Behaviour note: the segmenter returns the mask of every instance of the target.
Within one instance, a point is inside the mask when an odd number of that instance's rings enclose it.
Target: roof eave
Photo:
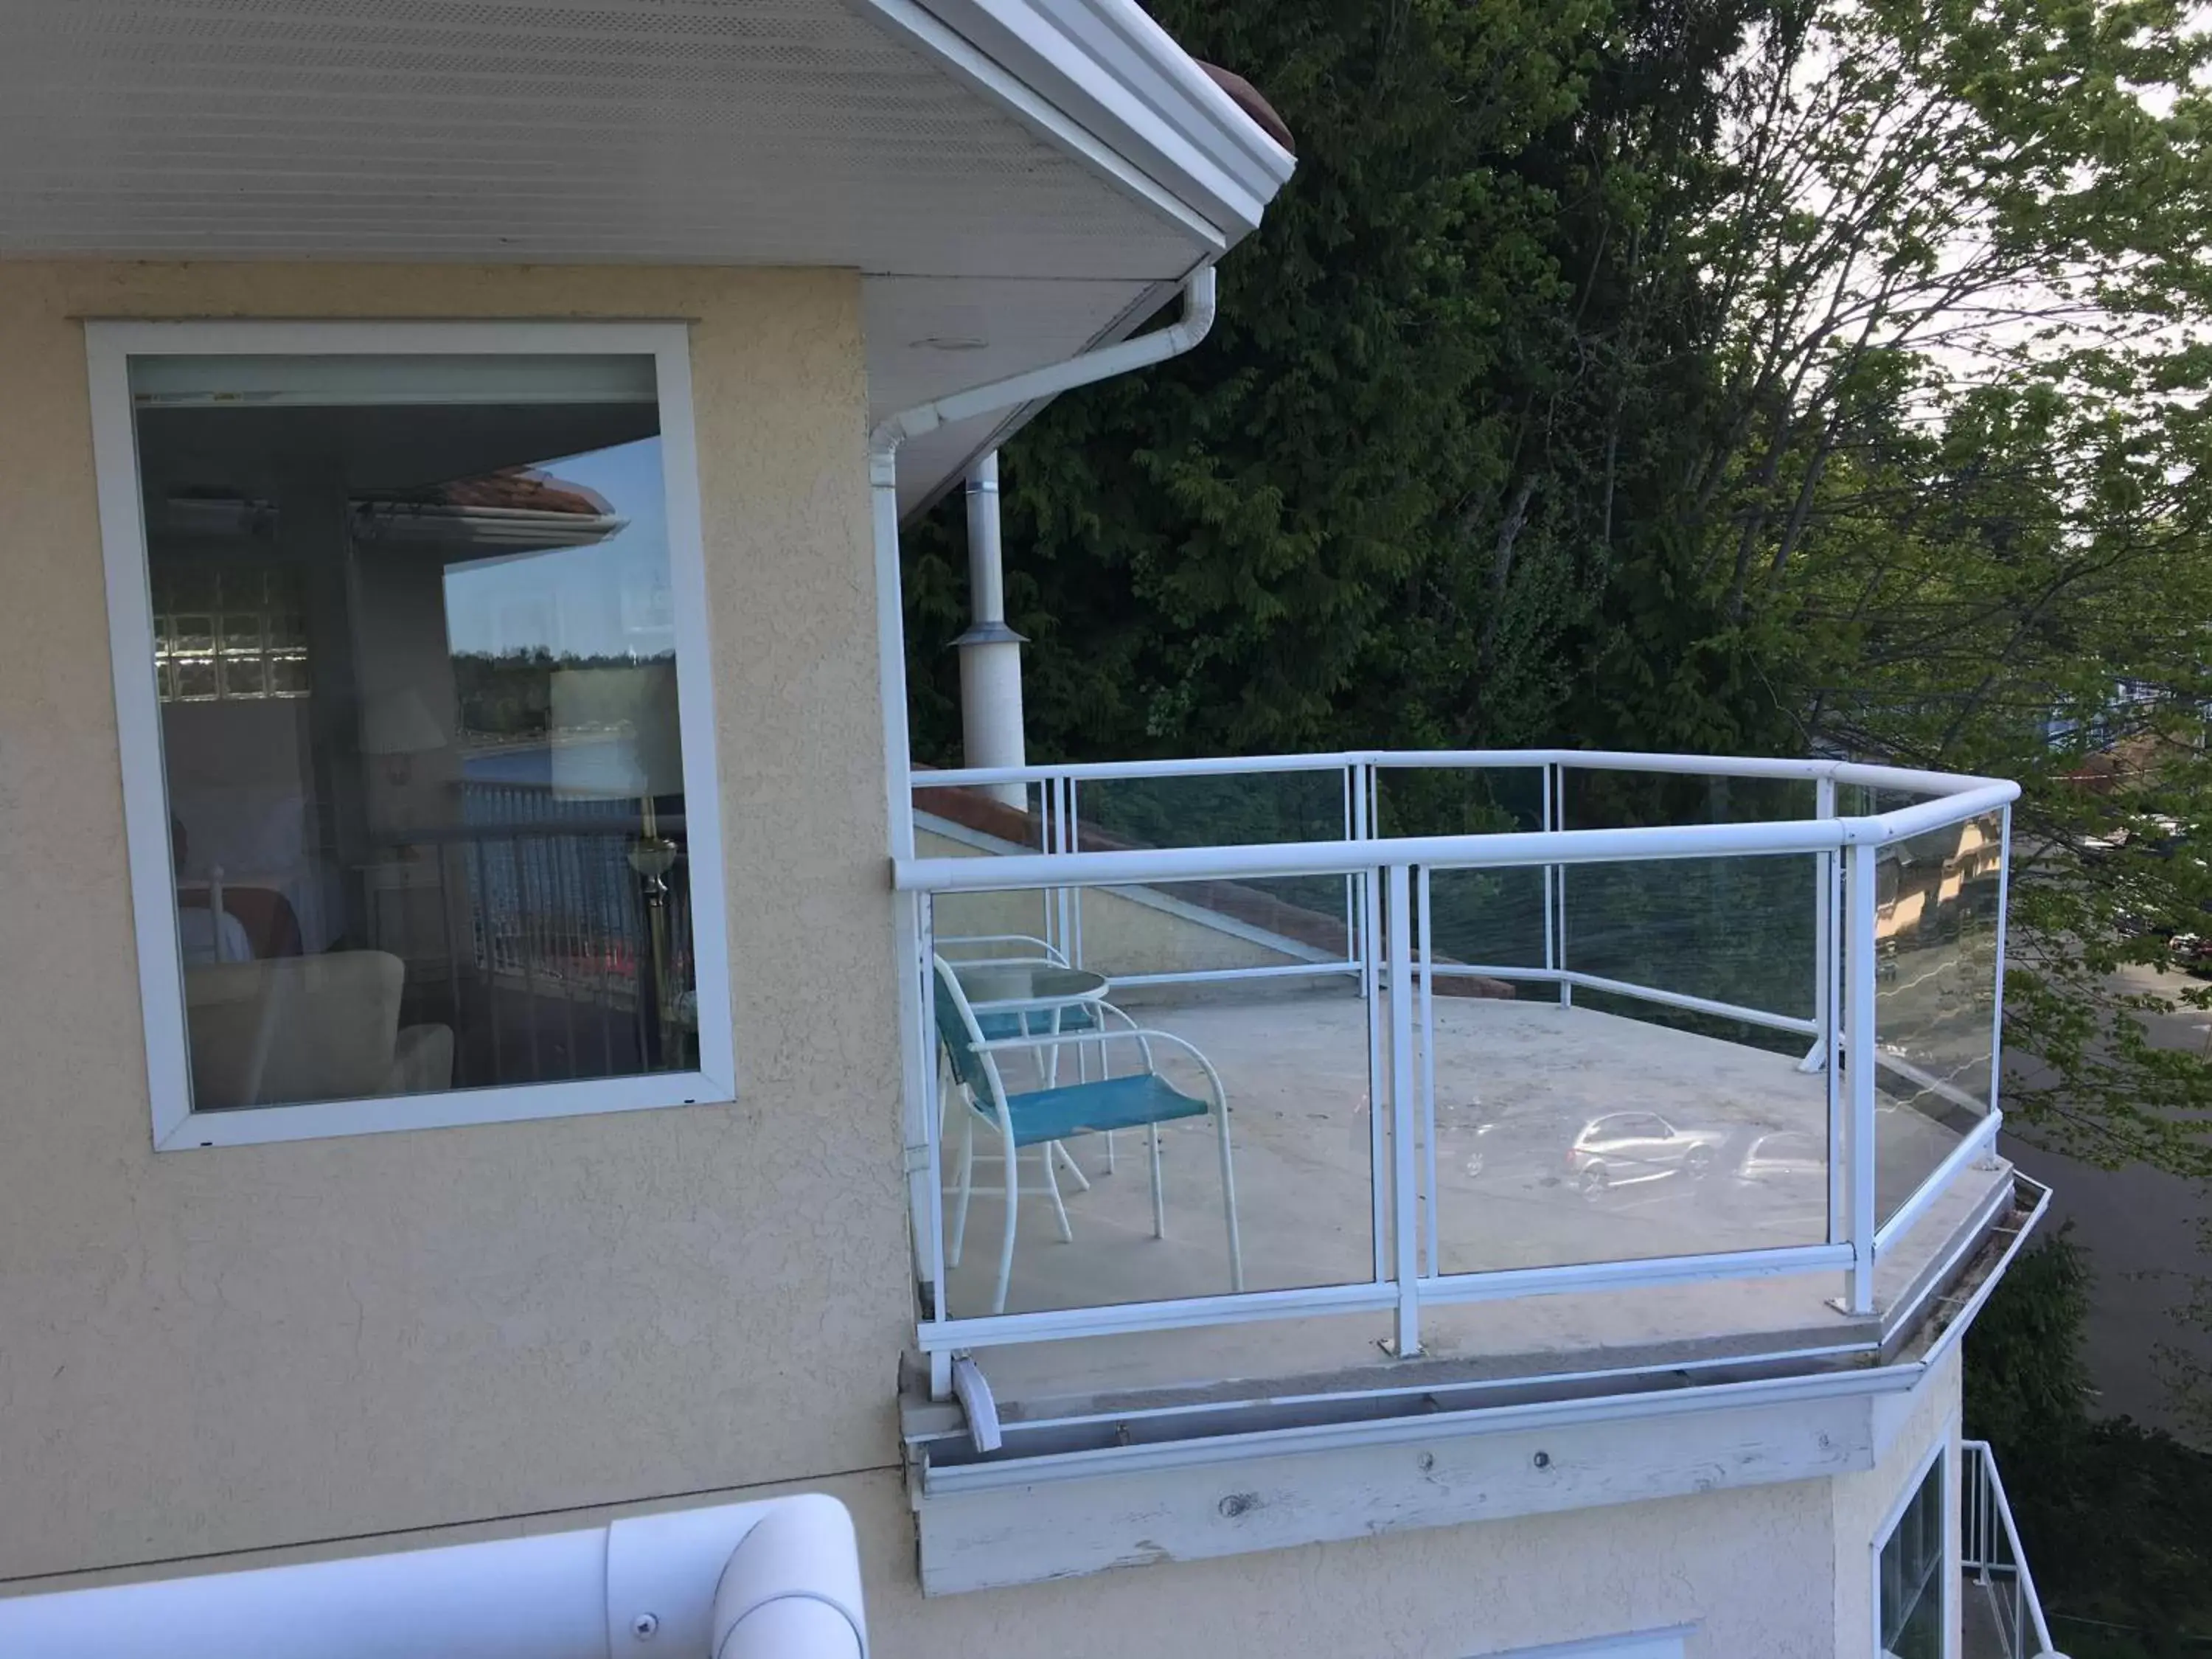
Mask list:
[[[859,0],[866,10],[937,58],[953,73],[1003,100],[1005,89],[979,77],[974,63],[960,61],[924,18],[942,27],[1213,228],[1216,253],[1257,228],[1262,212],[1291,175],[1296,161],[1133,0]],[[1103,159],[1090,147],[1071,144],[1065,131],[1047,134],[1094,165]]]

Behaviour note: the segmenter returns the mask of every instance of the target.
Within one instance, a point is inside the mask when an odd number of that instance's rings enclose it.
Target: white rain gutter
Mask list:
[[[878,646],[892,854],[895,858],[912,859],[913,846],[896,481],[896,453],[905,441],[946,424],[1044,399],[1070,390],[1156,364],[1189,351],[1205,338],[1215,318],[1216,273],[1208,264],[1194,270],[1181,284],[1185,301],[1181,319],[1168,327],[1054,364],[990,382],[924,404],[884,420],[871,434],[869,455],[878,617]]]
[[[1069,390],[1157,364],[1190,350],[1206,337],[1216,313],[1216,276],[1208,263],[1194,270],[1182,282],[1183,307],[1177,322],[1138,337],[1093,349],[1058,363],[989,382],[924,404],[884,420],[870,434],[869,461],[878,619],[878,646],[890,853],[895,867],[914,861],[915,846],[896,459],[904,441],[951,422],[1051,398]],[[902,1045],[903,1097],[909,1117],[904,1134],[911,1216],[926,1216],[931,1174],[927,1124],[913,1119],[928,1097],[927,1070],[934,1062],[921,977],[912,969],[919,957],[916,907],[902,902],[895,907],[894,929]],[[933,1392],[941,1393],[951,1381],[942,1358],[933,1356]]]
[[[824,1495],[808,1495],[632,1517],[589,1530],[0,1600],[0,1655],[51,1659],[219,1659],[277,1653],[294,1659],[605,1659],[612,1654],[664,1659],[867,1659],[866,1626],[855,1532],[843,1505]]]

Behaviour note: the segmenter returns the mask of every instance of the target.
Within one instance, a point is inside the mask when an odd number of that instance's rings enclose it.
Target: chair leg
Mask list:
[[[1042,1165],[1048,1193],[1052,1203],[1062,1243],[1073,1243],[1073,1231],[1063,1202],[1054,1165],[1054,1153],[1059,1143],[1047,1143],[1041,1148]],[[1064,1158],[1067,1156],[1062,1149],[1060,1155]]]
[[[1059,1159],[1077,1185],[1079,1191],[1086,1192],[1090,1190],[1091,1182],[1062,1141],[1049,1142],[1051,1154]]]
[[[972,1191],[975,1132],[973,1114],[963,1109],[959,1188],[953,1230],[947,1261],[948,1267],[957,1267],[960,1262]]]
[[[1241,1293],[1244,1288],[1241,1254],[1241,1243],[1237,1210],[1230,1129],[1224,1097],[1217,1095],[1216,1106],[1221,1180],[1225,1218],[1232,1292]]]
[[[1150,1158],[1150,1175],[1155,1239],[1164,1239],[1164,1205],[1160,1137],[1158,1125],[1147,1125]]]
[[[1109,1175],[1115,1172],[1116,1164],[1115,1131],[1109,1130],[1104,1133],[1105,1152],[1105,1173]],[[1079,1081],[1090,1082],[1090,1052],[1091,1045],[1076,1044]],[[1103,1049],[1103,1043],[1094,1045],[1100,1050],[1100,1071],[1102,1079],[1109,1075]],[[1083,1189],[1087,1190],[1089,1183],[1085,1180]],[[1100,1026],[1103,1030],[1103,1015]]]
[[[994,1314],[1004,1313],[1008,1294],[1018,1219],[1018,1152],[1009,1130],[1001,1126],[1004,1178],[1002,1184],[1005,1208],[999,1270],[992,1309]]]

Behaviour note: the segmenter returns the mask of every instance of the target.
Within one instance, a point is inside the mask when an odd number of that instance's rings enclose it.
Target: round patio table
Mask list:
[[[982,963],[953,966],[954,975],[975,1014],[1023,1014],[1049,1012],[1055,1015],[1072,1006],[1102,1000],[1109,983],[1104,975],[1088,970],[1042,962]]]

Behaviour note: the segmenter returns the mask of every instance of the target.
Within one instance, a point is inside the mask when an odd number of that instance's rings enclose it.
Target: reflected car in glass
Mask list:
[[[1652,1112],[1632,1111],[1609,1114],[1587,1121],[1575,1136],[1566,1155],[1569,1175],[1584,1195],[1595,1196],[1613,1189],[1680,1177],[1701,1180],[1715,1168],[1730,1132],[1726,1127],[1680,1126]]]

